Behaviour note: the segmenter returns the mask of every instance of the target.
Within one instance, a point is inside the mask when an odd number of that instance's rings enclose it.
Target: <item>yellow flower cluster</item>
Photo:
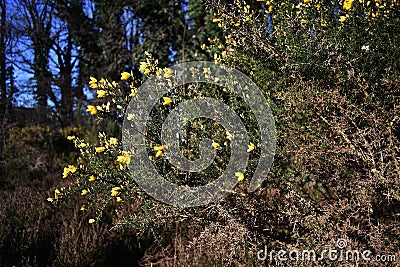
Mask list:
[[[90,77],[89,86],[89,87],[93,89],[97,89],[98,87],[98,82],[96,78],[92,77]]]
[[[241,181],[244,180],[244,174],[240,172],[235,172],[235,176],[236,176],[239,183]]]
[[[105,143],[108,145],[112,146],[116,146],[118,143],[118,139],[113,137],[112,137]]]
[[[98,98],[102,98],[106,96],[106,94],[107,94],[105,90],[97,90],[97,96]]]
[[[122,171],[125,167],[125,166],[129,165],[131,160],[131,157],[129,153],[124,151],[122,151],[121,155],[117,156],[116,162],[120,163],[119,164],[119,167]]]
[[[111,196],[112,196],[114,197],[119,195],[122,188],[120,187],[113,187],[111,190]]]
[[[235,0],[234,3],[240,12],[240,17],[234,16],[230,14],[222,13],[218,14],[214,14],[216,17],[211,20],[215,23],[218,23],[218,27],[223,28],[224,28],[230,25],[237,27],[238,27],[247,23],[253,20],[254,18],[255,12],[251,9],[250,5],[247,4],[246,1],[240,0]],[[272,5],[268,10],[269,12],[272,11]],[[266,4],[269,4],[270,1],[267,1]]]
[[[89,104],[86,110],[88,112],[92,114],[92,115],[96,115],[97,114],[97,110],[96,106],[90,105]]]
[[[172,101],[172,99],[168,97],[163,97],[164,102],[163,103],[164,107],[165,106],[169,105]]]
[[[125,165],[129,165],[130,163],[131,157],[129,153],[124,151],[122,151],[121,155],[117,156],[117,157],[116,161],[120,164],[120,168],[121,170],[123,169]]]
[[[95,89],[97,94],[97,98],[103,98],[107,96],[112,96],[112,102],[115,103],[116,97],[122,94],[121,90],[118,83],[114,81],[111,82],[106,79],[102,78],[98,81],[95,77],[90,77],[89,86],[90,88]],[[110,101],[96,106],[92,105],[88,105],[86,111],[92,115],[96,115],[99,111],[110,112]],[[121,72],[121,80],[126,81],[132,77],[133,77],[132,73],[126,72]],[[134,81],[130,84],[131,92],[130,96],[134,96],[137,92],[137,88],[134,85]],[[117,105],[117,108],[123,108],[119,105]]]
[[[89,86],[90,88],[98,90],[97,91],[97,96],[98,98],[102,98],[106,96],[107,95],[107,91],[105,90],[107,86],[110,87],[114,86],[115,88],[117,84],[115,82],[111,83],[106,80],[107,79],[101,78],[100,81],[97,81],[97,79],[93,77],[90,77]]]
[[[70,172],[71,173],[75,173],[77,170],[76,166],[72,165],[67,166],[69,167],[64,167],[63,174],[63,178],[67,178]]]
[[[348,14],[344,15],[343,15],[339,17],[339,22],[343,23],[349,16]]]
[[[124,81],[128,80],[131,76],[131,74],[127,72],[122,72],[121,75],[121,80]]]
[[[255,149],[255,145],[252,143],[251,142],[248,146],[248,148],[247,152],[250,152],[254,150]]]
[[[64,188],[61,188],[61,191],[58,189],[55,189],[54,194],[54,198],[49,197],[48,199],[47,197],[47,201],[52,202],[55,200],[59,199],[59,196],[62,195],[62,191],[61,193],[62,190],[63,192]]]
[[[154,151],[157,151],[155,156],[158,158],[159,157],[163,154],[163,152],[164,146],[160,145],[161,146],[154,146]]]
[[[220,146],[220,144],[216,142],[213,142],[212,145],[214,148],[219,148]]]
[[[137,88],[133,86],[132,86],[130,95],[129,96],[133,97],[137,94],[138,90],[138,88]]]
[[[343,4],[343,9],[346,10],[350,10],[352,7],[354,0],[345,0]]]
[[[103,153],[105,151],[105,147],[101,146],[102,147],[96,147],[95,149],[96,153]]]
[[[143,72],[145,75],[149,75],[151,72],[150,66],[152,66],[149,63],[145,62],[140,62],[139,71]]]

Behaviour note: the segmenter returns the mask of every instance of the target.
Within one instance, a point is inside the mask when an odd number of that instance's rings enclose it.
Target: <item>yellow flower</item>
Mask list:
[[[47,201],[52,202],[55,200],[52,198],[47,198]]]
[[[154,146],[153,150],[154,148],[154,151],[161,151],[165,148],[161,145],[159,146]]]
[[[214,148],[219,148],[220,147],[219,143],[215,142],[213,142],[212,145]]]
[[[86,209],[85,205],[82,205],[80,209],[82,211],[86,210]]]
[[[70,171],[68,167],[64,167],[63,174],[63,178],[67,178],[68,175]]]
[[[105,84],[106,82],[107,81],[103,78],[101,78],[99,82],[101,84]]]
[[[75,138],[75,136],[67,136],[67,139],[70,140],[76,139]]]
[[[83,143],[81,143],[76,146],[79,148],[83,148],[87,146],[87,144]]]
[[[98,88],[98,84],[96,83],[92,84],[89,86],[89,87],[93,89],[97,89]]]
[[[157,68],[156,71],[156,75],[159,76],[162,74],[163,70],[161,68]]]
[[[55,189],[54,198],[54,199],[58,199],[59,197],[60,194],[61,196],[61,192],[57,189]]]
[[[121,80],[124,80],[122,81],[127,80],[130,78],[131,74],[127,72],[122,72],[121,75]]]
[[[148,65],[148,63],[144,62],[140,62],[139,71],[143,71],[147,69]]]
[[[157,158],[161,156],[163,152],[164,151],[160,150],[158,151],[157,152],[155,156],[157,157],[155,158]]]
[[[346,16],[340,16],[339,20],[340,22],[344,22],[347,18]]]
[[[125,162],[128,166],[130,163],[130,154],[126,152],[123,151],[122,153],[123,154],[117,157],[117,162],[124,164]]]
[[[343,4],[343,8],[346,10],[352,9],[351,8],[354,0],[345,0]]]
[[[122,198],[121,197],[117,197],[116,200],[116,202],[121,202],[122,200]]]
[[[140,64],[139,71],[143,71],[145,75],[147,75],[151,72],[149,68],[149,64],[145,62],[140,62]]]
[[[105,147],[96,147],[95,149],[97,153],[101,153],[105,151]]]
[[[169,105],[172,101],[172,99],[168,97],[163,97],[164,102],[163,103],[164,107],[165,106]]]
[[[106,91],[104,90],[98,90],[97,92],[97,96],[98,98],[102,98],[106,96]]]
[[[71,173],[75,173],[77,170],[76,166],[72,165],[68,165],[70,166],[68,168]]]
[[[97,83],[97,79],[91,76],[90,77],[89,85],[91,85]]]
[[[89,191],[85,189],[83,189],[81,193],[81,195],[85,195],[89,193]]]
[[[311,2],[311,0],[304,0],[304,4],[307,4]]]
[[[255,145],[252,143],[251,142],[248,146],[248,148],[247,152],[250,152],[254,150],[255,149]]]
[[[132,89],[131,88],[131,92],[129,96],[133,97],[137,94],[138,90],[136,87]]]
[[[118,156],[117,158],[117,162],[124,163],[126,162],[126,158],[123,156]]]
[[[122,155],[126,158],[126,164],[129,165],[131,160],[131,157],[129,153],[124,151],[122,151]]]
[[[113,137],[109,139],[109,144],[112,145],[116,145],[118,143],[118,139],[117,138],[113,138]]]
[[[91,88],[96,89],[98,88],[97,79],[93,77],[90,77],[89,86]]]
[[[218,18],[215,18],[212,20],[214,23],[219,22],[223,19]]]
[[[164,68],[164,77],[168,79],[174,74],[174,71],[172,69],[168,68]]]
[[[91,113],[93,115],[97,114],[97,108],[96,107],[92,105],[88,105],[87,110],[86,111]]]
[[[120,189],[121,191],[121,187],[113,187],[111,191],[111,196],[118,196],[119,194]]]
[[[235,172],[235,176],[237,177],[239,182],[243,180],[244,178],[244,174],[240,172]]]
[[[95,219],[89,219],[89,223],[91,224],[95,222]]]
[[[89,178],[89,181],[92,182],[96,180],[96,177],[93,175],[92,174]]]

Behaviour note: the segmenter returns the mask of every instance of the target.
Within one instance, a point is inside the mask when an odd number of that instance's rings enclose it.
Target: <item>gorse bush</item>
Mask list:
[[[100,131],[98,143],[90,144],[75,136],[68,136],[69,140],[73,141],[76,148],[80,150],[80,156],[75,163],[64,168],[63,177],[72,180],[73,184],[67,188],[63,187],[55,191],[54,196],[49,196],[48,201],[56,203],[73,194],[78,193],[83,196],[82,210],[97,210],[97,217],[88,219],[90,224],[101,220],[107,207],[116,206],[114,219],[117,227],[124,225],[130,225],[140,232],[145,233],[145,228],[172,223],[177,219],[189,217],[183,209],[170,207],[161,204],[145,194],[143,190],[137,186],[127,168],[131,160],[131,151],[123,151],[119,137],[108,137]],[[149,158],[159,172],[167,174],[168,180],[177,184],[183,184],[191,186],[206,184],[222,173],[226,166],[227,158],[230,153],[229,143],[234,137],[217,122],[201,118],[187,122],[185,130],[188,136],[182,139],[181,149],[184,155],[193,160],[199,158],[198,144],[202,138],[207,137],[215,140],[209,146],[216,150],[217,156],[215,161],[210,168],[199,174],[181,174],[170,166],[168,162],[162,158],[163,152],[167,147],[161,143],[161,137],[159,131],[171,107],[178,105],[182,100],[207,96],[219,96],[232,104],[243,120],[255,125],[255,118],[243,104],[243,100],[236,97],[226,88],[219,88],[215,86],[209,86],[205,87],[199,84],[190,84],[187,88],[183,86],[172,89],[166,96],[162,97],[160,104],[152,110],[151,117],[146,134]],[[131,73],[122,72],[120,82],[110,82],[103,78],[98,80],[92,77],[89,83],[91,88],[96,89],[98,98],[105,99],[105,103],[96,105],[89,105],[86,111],[103,119],[113,118],[117,120],[123,116],[121,110],[125,110],[130,99],[134,101],[137,92],[136,81]],[[151,55],[147,53],[147,61],[141,63],[139,68],[146,76],[155,75],[168,79],[174,76],[174,72],[168,68],[161,69]],[[259,154],[258,143],[252,139],[246,153]],[[217,79],[205,67],[201,74],[213,80]],[[170,214],[166,221],[160,220],[160,212],[164,213],[168,210]],[[136,208],[134,214],[126,214],[126,208],[131,209],[133,203]],[[243,180],[244,174],[236,171],[234,179]],[[250,132],[257,136],[259,132],[249,124]],[[126,114],[126,120],[132,120],[136,119],[130,114]],[[167,87],[171,80],[167,80]],[[256,161],[251,158],[250,163]],[[128,92],[125,96],[123,92]]]
[[[229,133],[217,122],[204,118],[188,121],[185,127],[186,135],[180,144],[180,149],[187,158],[194,160],[199,158],[199,141],[204,138],[214,139],[212,145],[217,151],[215,161],[204,172],[183,174],[173,168],[163,156],[166,149],[161,142],[160,132],[166,116],[183,101],[203,97],[220,98],[237,113],[245,125],[250,137],[249,150],[250,159],[247,170],[236,177],[240,182],[227,196],[212,204],[194,208],[173,207],[154,200],[137,185],[128,169],[132,151],[123,151],[120,136],[108,136],[100,130],[97,142],[89,143],[78,136],[68,136],[80,153],[77,161],[64,168],[63,178],[70,180],[70,185],[56,190],[47,200],[57,203],[73,195],[80,195],[81,210],[90,214],[86,219],[88,223],[112,222],[114,230],[132,229],[143,238],[150,233],[157,244],[156,249],[145,252],[143,264],[155,262],[169,266],[197,264],[250,265],[259,264],[256,253],[265,246],[276,250],[309,249],[321,251],[329,247],[334,248],[338,239],[347,239],[347,249],[371,250],[373,254],[394,255],[399,251],[398,236],[400,229],[397,222],[400,208],[400,150],[399,98],[400,92],[399,3],[395,1],[303,1],[298,2],[262,1],[224,3],[220,1],[206,1],[215,14],[213,21],[225,32],[223,38],[211,38],[202,46],[215,62],[232,66],[249,75],[262,90],[275,115],[278,143],[273,169],[261,188],[252,193],[245,192],[260,155],[260,135],[256,119],[244,100],[232,93],[229,89],[211,85],[192,84],[170,88],[151,112],[151,120],[147,123],[146,144],[148,154],[157,171],[176,184],[194,186],[206,184],[222,174],[231,154]],[[120,82],[91,78],[90,87],[96,91],[99,103],[87,106],[87,111],[101,120],[112,120],[122,123],[129,102],[134,101],[142,81],[134,76],[133,72],[122,72]],[[146,53],[146,60],[136,67],[143,73],[143,81],[152,76],[156,77],[173,78],[174,74],[170,68],[161,68],[151,54]],[[342,264],[325,260],[310,265]],[[303,266],[304,262],[294,260],[293,265]],[[283,263],[276,260],[272,263],[278,266]],[[213,79],[213,74],[203,71]],[[378,266],[379,262],[369,262]]]

